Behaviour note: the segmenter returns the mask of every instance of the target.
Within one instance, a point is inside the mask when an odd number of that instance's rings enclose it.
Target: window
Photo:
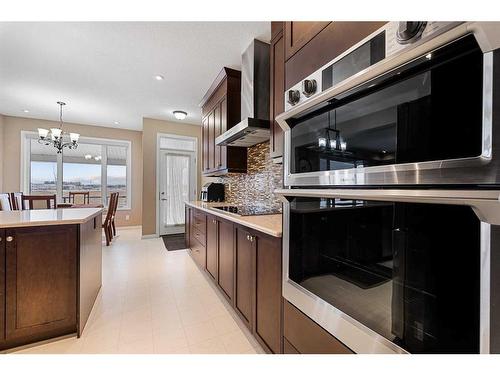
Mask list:
[[[81,137],[78,148],[74,150],[65,148],[62,154],[57,154],[56,149],[52,147],[39,144],[37,134],[30,132],[22,132],[23,141],[25,166],[23,177],[23,191],[27,191],[31,194],[56,194],[58,202],[69,202],[69,192],[89,192],[90,203],[107,205],[109,197],[112,192],[119,192],[119,209],[130,209],[131,202],[130,165],[130,151],[131,145],[129,141],[118,141],[94,138]],[[77,196],[74,203],[83,203],[83,196]]]

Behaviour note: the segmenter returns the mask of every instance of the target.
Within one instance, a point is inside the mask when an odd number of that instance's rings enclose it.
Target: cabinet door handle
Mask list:
[[[212,219],[212,223],[215,224],[216,224],[216,220],[214,219]]]
[[[12,242],[14,238],[11,236],[7,236],[6,239],[7,242]]]

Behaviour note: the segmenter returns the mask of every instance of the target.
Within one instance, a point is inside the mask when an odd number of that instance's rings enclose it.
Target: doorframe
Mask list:
[[[160,200],[159,196],[160,180],[160,166],[161,162],[160,157],[160,151],[169,151],[178,152],[183,150],[169,149],[168,148],[162,149],[160,147],[162,138],[169,138],[187,140],[194,141],[195,147],[194,154],[194,158],[195,182],[194,191],[195,197],[198,196],[198,137],[194,136],[186,136],[168,133],[157,133],[156,150],[156,186],[155,190],[156,222],[155,237],[159,237],[160,229],[159,231],[160,223]]]

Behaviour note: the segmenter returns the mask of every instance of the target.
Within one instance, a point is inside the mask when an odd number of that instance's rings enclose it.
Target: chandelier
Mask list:
[[[78,140],[80,135],[77,133],[69,133],[70,142],[64,142],[64,136],[65,134],[62,129],[63,125],[63,106],[67,104],[59,100],[57,103],[60,107],[60,121],[59,128],[51,128],[50,131],[42,128],[38,128],[38,133],[39,137],[38,142],[45,145],[53,145],[57,149],[57,153],[62,153],[63,148],[67,147],[70,149],[76,149],[78,146]]]

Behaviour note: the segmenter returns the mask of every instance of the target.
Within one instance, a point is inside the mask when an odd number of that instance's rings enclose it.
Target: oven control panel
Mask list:
[[[290,109],[297,105],[307,101],[323,91],[364,70],[378,62],[409,47],[423,39],[428,39],[438,34],[448,30],[459,24],[459,22],[411,21],[403,21],[401,22],[390,22],[361,41],[301,81],[297,83],[285,92],[285,111]]]

